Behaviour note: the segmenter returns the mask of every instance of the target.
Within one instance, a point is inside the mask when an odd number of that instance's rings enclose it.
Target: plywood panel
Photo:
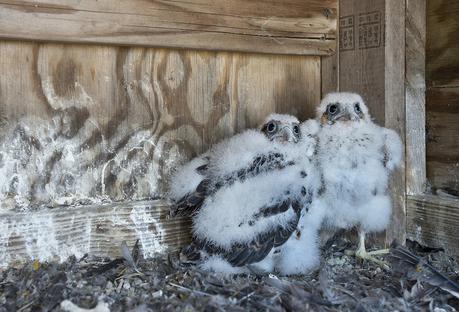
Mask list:
[[[312,117],[315,105],[320,101],[320,57],[310,56],[265,55],[219,52],[169,50],[165,49],[108,47],[76,45],[0,42],[0,105],[5,121],[0,131],[0,187],[1,211],[32,209],[45,205],[50,206],[99,203],[113,201],[149,199],[163,196],[167,189],[167,180],[170,173],[180,163],[205,150],[212,144],[245,128],[258,126],[269,112],[293,113],[301,119]]]
[[[277,2],[263,0],[247,1],[242,0],[232,1],[221,0],[165,1],[134,0],[126,1],[101,0],[97,1],[87,0],[1,0],[0,5],[0,38],[9,38],[35,40],[153,46],[218,50],[245,51],[272,53],[325,55],[331,53],[334,49],[338,0],[292,0]]]

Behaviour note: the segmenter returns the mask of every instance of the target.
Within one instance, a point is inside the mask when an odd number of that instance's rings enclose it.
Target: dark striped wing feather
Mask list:
[[[234,244],[230,250],[225,250],[209,243],[201,242],[200,245],[204,250],[210,254],[219,254],[224,258],[232,265],[238,267],[258,262],[264,259],[270,252],[274,248],[284,244],[296,230],[300,217],[300,204],[289,200],[288,200],[269,207],[273,210],[268,215],[267,211],[262,217],[271,216],[282,213],[288,210],[288,208],[293,209],[296,213],[287,225],[283,227],[279,226],[267,232],[259,234],[254,240],[246,244]],[[268,207],[263,210],[268,210]]]
[[[244,181],[250,177],[253,177],[261,173],[273,170],[278,170],[295,164],[292,162],[288,162],[284,160],[284,155],[276,152],[269,152],[267,154],[256,156],[248,167],[240,169],[234,172],[225,175],[221,177],[209,178],[204,179],[198,186],[195,191],[186,195],[179,200],[171,207],[171,216],[191,216],[199,210],[207,197],[213,194],[221,188],[221,187],[230,185],[237,181]],[[195,169],[201,174],[205,175],[207,172],[209,164],[205,164]]]
[[[201,207],[204,201],[209,194],[210,185],[211,181],[208,179],[204,179],[198,186],[195,192],[187,194],[174,204],[171,208],[171,216],[191,216],[198,211]]]

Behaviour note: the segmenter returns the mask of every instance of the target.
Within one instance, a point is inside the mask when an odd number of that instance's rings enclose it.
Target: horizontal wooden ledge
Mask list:
[[[147,201],[129,202],[73,207],[60,207],[36,211],[16,213],[12,212],[0,214],[0,268],[27,259],[37,259],[41,261],[54,260],[64,260],[72,255],[81,256],[87,253],[94,255],[108,257],[117,257],[121,255],[120,244],[124,241],[131,247],[138,239],[144,256],[148,258],[157,253],[173,250],[187,244],[190,240],[191,220],[184,218],[168,218],[169,208],[167,202],[158,200]]]
[[[458,256],[459,254],[459,229],[457,225],[459,221],[459,198],[449,197],[443,197],[431,195],[420,195],[416,196],[407,196],[407,234],[408,238],[415,240],[423,244],[430,246],[443,248],[452,254]]]
[[[239,0],[228,2],[224,0],[196,0],[188,2],[135,0],[119,2],[115,4],[110,0],[91,1],[87,0],[38,0],[32,1],[0,0],[0,38],[43,41],[73,42],[103,44],[153,46],[198,49],[287,54],[314,55],[326,55],[334,53],[337,24],[337,0],[320,1],[316,0],[294,0],[279,3],[263,0],[245,1]]]

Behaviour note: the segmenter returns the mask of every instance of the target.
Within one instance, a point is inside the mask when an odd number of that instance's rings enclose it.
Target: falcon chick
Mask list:
[[[336,228],[350,228],[354,226],[359,226],[359,244],[355,256],[383,264],[372,256],[386,251],[367,252],[365,248],[365,233],[385,230],[389,222],[391,211],[391,198],[387,191],[390,172],[400,165],[402,160],[402,143],[396,131],[381,127],[372,122],[368,109],[360,95],[352,93],[329,93],[322,101],[317,110],[317,118],[321,125],[319,133],[318,161],[322,171],[325,189],[320,199],[326,211],[325,224]]]
[[[190,214],[181,212],[173,209],[189,209],[179,203],[189,201],[193,202],[194,198],[191,197],[199,184],[204,178],[209,163],[209,159],[214,155],[212,148],[210,150],[201,155],[196,157],[179,168],[174,173],[171,178],[170,188],[168,196],[170,199],[178,204],[173,206],[171,212],[172,217],[178,214]],[[264,134],[269,141],[281,143],[297,143],[300,138],[300,130],[298,118],[290,115],[276,114],[270,114],[260,127],[260,132]],[[224,141],[218,145],[220,149],[227,144],[228,141]],[[246,130],[248,134],[255,130]],[[240,164],[242,168],[248,164]]]
[[[270,272],[275,268],[275,249],[287,242],[296,229],[302,213],[303,206],[309,205],[320,183],[315,167],[311,165],[310,157],[314,154],[316,139],[308,133],[301,133],[300,126],[296,118],[284,115],[271,115],[260,131],[248,130],[216,145],[210,150],[205,175],[193,193],[189,193],[176,202],[176,211],[181,215],[191,215],[193,220],[193,246],[199,253],[200,258],[204,260],[202,268],[227,273],[237,273],[244,272],[244,266],[252,264],[258,269]],[[303,127],[304,131],[309,131],[308,127]]]

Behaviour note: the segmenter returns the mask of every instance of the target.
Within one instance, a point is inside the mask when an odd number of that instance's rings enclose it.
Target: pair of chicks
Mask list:
[[[270,272],[276,270],[285,275],[305,273],[320,262],[320,255],[317,235],[322,226],[341,228],[360,227],[360,240],[356,256],[372,259],[365,249],[365,232],[384,230],[389,223],[391,210],[391,199],[387,192],[390,172],[402,162],[402,142],[394,131],[378,126],[372,122],[368,109],[359,95],[350,93],[331,93],[324,98],[317,110],[317,118],[301,123],[293,116],[273,114],[269,116],[260,130],[247,130],[216,145],[207,152],[184,165],[172,176],[170,196],[173,201],[172,215],[191,215],[193,222],[193,243],[185,251],[201,262],[201,268],[226,273],[242,273],[251,270]]]

